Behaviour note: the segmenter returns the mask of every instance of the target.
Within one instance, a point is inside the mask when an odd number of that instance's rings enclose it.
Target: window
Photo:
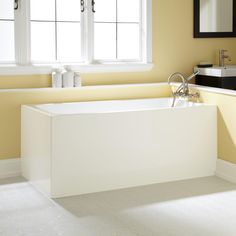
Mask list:
[[[30,7],[30,23],[31,35],[31,58],[33,62],[81,62],[81,28],[80,1],[76,0],[31,0]]]
[[[141,38],[140,40],[142,26],[141,17],[141,0],[108,0],[98,0],[96,6],[96,11],[94,15],[94,56],[95,60],[126,60],[137,61],[141,60],[141,44]],[[108,12],[107,8],[111,9]]]
[[[137,63],[142,64],[147,64],[151,62],[151,0],[0,0],[0,46],[1,50],[0,59],[0,63],[6,62],[15,62],[20,65],[32,65],[36,66],[43,65],[69,64],[76,65],[89,65],[90,69],[94,66],[103,65],[117,65],[121,63],[126,66]],[[19,7],[14,14],[14,2],[18,3]]]
[[[0,63],[14,62],[15,60],[15,56],[14,35],[14,4],[13,0],[1,0],[0,3]]]

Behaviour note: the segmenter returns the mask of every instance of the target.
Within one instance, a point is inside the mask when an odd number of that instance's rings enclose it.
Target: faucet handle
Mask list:
[[[223,49],[222,48],[219,52],[221,56],[224,56],[225,54],[226,52],[227,54],[228,50]]]
[[[188,94],[188,97],[191,98],[196,98],[196,99],[200,98],[200,93],[198,92],[194,92],[196,93],[192,93]]]

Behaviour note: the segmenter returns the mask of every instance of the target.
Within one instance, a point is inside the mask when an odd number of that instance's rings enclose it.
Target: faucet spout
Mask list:
[[[179,77],[180,78],[182,79],[182,83],[185,83],[185,77],[183,76],[184,75],[178,72],[174,72],[176,73],[171,74],[168,79],[168,84],[172,83],[171,82],[171,80],[172,80]]]
[[[221,49],[219,52],[219,66],[224,67],[225,65],[225,59],[228,59],[228,61],[231,61],[231,57],[229,55],[225,55],[225,53],[228,51],[226,50]]]
[[[193,97],[198,98],[199,96],[199,94],[198,93],[194,94],[190,94],[189,92],[189,88],[188,81],[189,81],[195,77],[196,75],[200,73],[200,71],[197,71],[191,75],[187,78],[184,77],[183,74],[182,74],[178,72],[171,74],[168,79],[168,84],[170,85],[172,81],[173,80],[177,78],[181,78],[182,82],[175,92],[173,90],[172,92],[173,98],[172,107],[174,107],[175,103],[177,97],[190,98],[190,97],[193,98]]]
[[[183,90],[183,91],[185,94],[188,90],[188,82],[184,76],[184,75],[178,72],[171,74],[168,79],[168,84],[170,85],[172,80],[177,79],[175,78],[180,78],[182,81],[181,85],[178,88],[175,93],[180,92]]]

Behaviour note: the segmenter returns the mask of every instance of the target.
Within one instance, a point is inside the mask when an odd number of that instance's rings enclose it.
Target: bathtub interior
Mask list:
[[[34,105],[33,107],[49,114],[54,115],[80,114],[83,113],[85,114],[90,113],[104,113],[119,112],[136,111],[143,110],[166,109],[170,109],[174,98],[156,98],[154,99],[143,99],[121,100],[104,101],[82,102],[67,103],[51,104],[44,104]],[[183,108],[199,106],[204,104],[198,103],[189,102],[184,99],[177,99],[175,103],[175,108]]]

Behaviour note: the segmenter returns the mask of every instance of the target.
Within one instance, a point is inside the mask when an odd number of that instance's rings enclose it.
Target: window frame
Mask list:
[[[85,10],[81,19],[81,42],[82,48],[81,52],[83,60],[83,63],[73,63],[67,62],[63,63],[59,62],[45,63],[31,61],[30,38],[30,0],[25,0],[23,1],[19,1],[19,8],[15,11],[15,64],[8,64],[0,63],[0,75],[21,74],[47,74],[52,72],[56,68],[69,65],[74,70],[83,73],[128,72],[143,71],[147,71],[151,70],[153,66],[152,61],[152,0],[140,0],[142,4],[142,8],[140,30],[141,43],[140,48],[141,60],[133,61],[135,60],[94,60],[94,15],[92,12],[92,6],[90,0],[85,0]]]

